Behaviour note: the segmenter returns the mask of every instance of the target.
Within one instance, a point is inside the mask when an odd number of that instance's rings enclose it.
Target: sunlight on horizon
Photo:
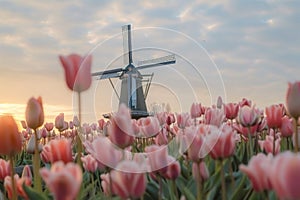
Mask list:
[[[69,121],[73,119],[73,114],[72,107],[70,107],[63,105],[53,105],[45,104],[43,105],[45,117],[44,122],[54,122],[56,116],[60,113],[64,113],[66,122],[67,121]],[[0,115],[4,115],[8,114],[13,116],[17,123],[19,125],[22,120],[25,120],[25,116],[26,104],[22,104],[4,103],[0,103]]]

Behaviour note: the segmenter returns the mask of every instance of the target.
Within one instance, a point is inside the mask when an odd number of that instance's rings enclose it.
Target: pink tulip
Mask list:
[[[100,119],[99,121],[98,119],[98,125],[100,130],[103,131],[104,129],[104,125],[105,127],[106,123],[104,119]]]
[[[171,125],[171,124],[175,123],[175,118],[174,114],[168,113],[166,121],[167,125]]]
[[[48,132],[53,130],[54,126],[55,125],[51,122],[52,123],[45,123],[44,126]]]
[[[263,151],[264,149],[266,153],[273,153],[274,145],[273,146],[274,137],[272,136],[267,135],[265,140],[259,140],[258,142],[260,146],[260,147]],[[280,151],[280,143],[281,139],[279,138],[278,137],[275,141],[275,148],[274,153],[275,155],[279,153]]]
[[[239,123],[243,125],[245,127],[249,127],[254,125],[258,123],[259,121],[260,116],[258,110],[253,107],[245,106],[244,106],[240,108],[238,114],[238,119]]]
[[[252,101],[245,98],[244,97],[240,103],[239,101],[239,105],[240,107],[247,106],[251,107],[252,103]]]
[[[6,161],[0,158],[0,181],[3,181],[5,177],[10,175],[11,174],[10,169],[10,162],[8,161]]]
[[[282,107],[278,105],[272,105],[268,107],[267,106],[265,110],[266,116],[267,124],[269,128],[280,128],[281,126],[282,121],[283,113]]]
[[[52,156],[51,152],[51,148],[49,144],[45,144],[47,145],[43,146],[43,148],[40,154],[40,156],[41,160],[45,163],[50,163],[52,158],[51,156]]]
[[[59,129],[57,130],[62,130],[64,127],[64,113],[60,113],[57,117],[56,115],[55,122],[55,128]]]
[[[107,196],[111,195],[109,194],[113,194],[115,193],[114,191],[110,191],[110,178],[108,173],[104,174],[104,173],[100,175],[101,180],[101,184],[103,191],[103,193]],[[111,189],[113,190],[113,185]]]
[[[165,128],[163,128],[160,132],[155,138],[155,144],[158,145],[164,145],[168,144],[167,132]]]
[[[286,96],[286,105],[288,113],[294,118],[298,119],[300,115],[300,81],[296,81],[298,82],[290,83],[288,84],[288,88]]]
[[[252,184],[252,186],[255,191],[260,192],[266,190],[272,189],[271,183],[269,178],[268,173],[272,165],[272,157],[270,153],[269,157],[262,153],[258,153],[258,154],[252,157],[249,162],[247,166],[243,164],[239,166],[240,171],[246,174],[250,180]],[[274,176],[278,176],[276,174],[275,172]]]
[[[288,137],[293,135],[293,119],[288,117],[289,116],[284,116],[282,119],[282,123],[280,128],[281,136],[284,137]]]
[[[160,125],[158,119],[155,117],[148,117],[144,118],[140,118],[138,121],[138,122],[140,125],[140,130],[142,133],[143,137],[147,137],[145,138],[151,137],[157,135],[160,131]]]
[[[74,116],[73,119],[73,124],[75,127],[79,127],[80,125],[79,118],[76,116]]]
[[[81,57],[80,55],[74,54],[70,54],[72,55],[64,56],[59,56],[59,58],[64,69],[65,73],[65,77],[67,85],[71,91],[81,92],[86,90],[90,87],[91,83],[91,71],[92,57],[93,56],[89,55],[85,57]]]
[[[69,163],[65,165],[63,162],[57,162],[52,165],[50,170],[46,168],[44,168],[40,169],[40,172],[41,176],[45,182],[50,191],[52,192],[55,199],[58,200],[71,200],[75,199],[79,191],[82,180],[82,172],[79,166],[73,163]]]
[[[268,170],[269,177],[272,187],[277,195],[279,199],[283,199],[296,200],[300,199],[299,181],[300,179],[300,154],[297,154],[287,151],[285,152],[280,154],[276,156],[275,157],[273,161]]]
[[[214,126],[220,127],[222,123],[223,123],[225,118],[224,111],[223,109],[213,108],[209,108],[207,109],[206,110],[206,111],[204,115],[205,123],[205,124],[216,125]]]
[[[198,130],[201,129],[205,127],[207,128],[209,126],[202,124],[200,129],[200,127],[187,128],[185,131],[185,134],[187,139],[187,143],[188,149],[187,151],[188,159],[192,160],[194,162],[198,162],[205,157],[207,153],[205,147],[204,143],[205,137],[205,133],[204,133]]]
[[[120,162],[117,167],[118,170],[115,170],[111,171],[111,179],[113,187],[113,192],[119,196],[123,199],[127,199],[130,198],[134,199],[139,198],[145,193],[146,189],[146,175],[143,173],[137,173],[140,167],[137,163],[133,161],[126,160],[121,162]]]
[[[111,124],[109,125],[107,130],[108,132],[109,137],[110,141],[119,147],[123,149],[129,146],[133,143],[134,139],[133,134],[133,130],[131,120],[130,110],[123,104],[121,104],[119,108],[118,112],[113,114],[110,120]]]
[[[199,103],[193,103],[190,109],[190,114],[192,119],[200,117],[202,113],[201,106],[201,104]]]
[[[160,126],[163,126],[166,122],[168,114],[167,112],[160,112],[158,113],[154,116],[158,119]]]
[[[115,147],[107,137],[102,136],[98,136],[91,142],[85,141],[84,145],[86,149],[86,151],[92,155],[98,162],[98,167],[100,168],[105,166],[102,165],[104,165],[111,168],[115,168],[122,158],[123,157],[122,152],[116,148]],[[105,153],[108,152],[110,153]]]
[[[179,128],[183,129],[187,126],[190,126],[191,124],[190,118],[191,120],[189,113],[182,113],[180,114],[176,114],[177,124]]]
[[[63,161],[65,163],[71,162],[73,161],[72,152],[71,140],[64,138],[60,138],[62,139],[56,139],[52,140],[48,143],[50,147],[51,153],[51,163],[52,163],[59,161]]]
[[[18,153],[22,150],[22,140],[21,135],[18,130],[18,127],[13,117],[9,115],[2,115],[4,116],[0,116],[0,155],[5,155],[12,156]]]
[[[199,162],[200,163],[193,162],[192,167],[192,173],[193,177],[196,181],[200,181],[202,182],[208,179],[209,177],[209,171],[207,167],[205,162],[203,161]]]
[[[227,103],[227,105],[226,103],[224,107],[225,109],[225,114],[226,118],[232,120],[236,118],[238,114],[239,109],[239,105],[235,103]]]
[[[43,108],[42,99],[43,98],[39,97],[36,99],[32,97],[33,98],[30,98],[27,104],[25,116],[26,118],[27,125],[29,128],[36,129],[44,124],[44,112]]]
[[[168,157],[167,146],[165,145],[160,146],[154,145],[150,145],[145,148],[145,152],[147,153],[147,158],[148,156],[150,168],[152,172],[164,173],[166,169],[165,167],[168,165]]]
[[[208,148],[211,149],[210,154],[213,159],[226,158],[230,156],[234,153],[235,147],[235,133],[232,128],[228,125],[224,124],[223,126],[218,129],[213,129],[211,130],[212,132],[206,136]]]
[[[19,175],[15,174],[14,177],[15,185],[16,183],[17,195],[18,195],[24,199],[29,200],[29,199],[23,188],[23,185],[30,186],[32,183],[32,176],[30,168],[28,165],[25,165],[22,173],[22,177],[20,179]],[[13,190],[12,185],[12,177],[10,176],[6,176],[4,180],[4,186],[6,191],[7,191],[9,199],[13,198],[12,197]]]
[[[181,168],[179,163],[174,157],[170,156],[168,156],[168,163],[169,163],[165,170],[165,171],[162,175],[163,177],[167,179],[174,180],[179,176],[181,172]]]
[[[92,173],[96,171],[98,167],[98,165],[97,161],[94,157],[89,154],[83,157],[81,157],[81,160],[83,164],[84,169],[89,172],[93,172]]]

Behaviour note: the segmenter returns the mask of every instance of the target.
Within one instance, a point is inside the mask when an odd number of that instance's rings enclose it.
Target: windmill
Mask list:
[[[119,104],[123,103],[127,105],[131,110],[131,114],[132,118],[137,119],[143,117],[149,116],[146,105],[145,100],[148,94],[149,89],[152,81],[153,74],[140,74],[139,70],[147,68],[165,65],[174,64],[176,61],[174,54],[154,59],[147,60],[138,62],[136,67],[135,65],[134,67],[132,55],[131,30],[131,25],[122,25],[123,43],[123,47],[124,55],[123,53],[124,63],[125,67],[115,69],[92,73],[92,76],[98,77],[98,80],[109,79],[110,82],[119,100]],[[113,78],[118,78],[122,81],[121,84],[121,89],[120,96],[117,92],[111,79]],[[142,82],[146,82],[145,90],[144,92]],[[108,117],[110,115],[104,115],[104,117]]]

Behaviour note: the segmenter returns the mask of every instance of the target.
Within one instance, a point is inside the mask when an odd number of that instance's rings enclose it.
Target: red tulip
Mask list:
[[[300,115],[300,81],[292,83],[290,83],[288,84],[288,88],[286,98],[286,105],[288,113],[293,117],[297,119]]]
[[[91,71],[92,57],[93,56],[89,55],[85,57],[81,57],[80,55],[74,54],[70,54],[72,55],[64,56],[59,56],[59,58],[63,67],[65,71],[65,77],[67,85],[71,91],[81,92],[86,90],[90,87],[91,83]]]
[[[252,157],[249,162],[248,166],[244,165],[243,164],[239,166],[240,171],[246,174],[250,180],[252,184],[253,189],[258,192],[271,189],[271,183],[268,174],[269,170],[272,165],[272,156],[266,156],[266,155],[262,153],[258,153],[257,155]],[[277,172],[272,175],[277,176]]]
[[[297,154],[287,151],[285,152],[280,154],[276,156],[275,157],[272,163],[268,169],[269,173],[269,177],[272,187],[277,195],[279,199],[283,199],[296,200],[300,199],[299,181],[300,179],[300,154]]]
[[[13,117],[8,115],[2,115],[4,116],[0,116],[0,155],[6,155],[10,156],[14,155],[18,153],[22,150],[22,141],[21,134],[19,133],[17,125]]]
[[[44,168],[40,169],[40,173],[47,186],[49,189],[53,194],[55,199],[58,200],[70,200],[75,199],[79,191],[82,180],[82,173],[81,168],[77,165],[73,163],[69,163],[65,165],[63,162],[57,162],[52,165],[50,170],[46,168]]]
[[[133,198],[134,199],[139,198],[145,193],[146,189],[146,175],[143,173],[137,173],[137,172],[140,168],[138,164],[137,163],[133,161],[126,160],[121,162],[120,162],[117,167],[118,170],[113,170],[111,173],[111,178],[113,190],[113,192],[119,196],[123,199]]]

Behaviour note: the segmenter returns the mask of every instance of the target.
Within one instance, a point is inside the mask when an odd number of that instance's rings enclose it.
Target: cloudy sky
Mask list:
[[[219,95],[227,102],[238,102],[244,97],[252,100],[260,108],[276,103],[284,102],[288,82],[292,82],[300,79],[299,55],[300,47],[299,1],[260,0],[256,1],[223,0],[217,1],[204,0],[194,1],[163,1],[159,3],[147,1],[99,1],[95,0],[77,1],[28,1],[0,0],[0,113],[12,113],[18,119],[23,119],[26,103],[30,97],[42,96],[47,120],[53,120],[56,115],[63,111],[69,118],[77,108],[76,95],[69,91],[64,80],[64,72],[57,55],[66,55],[73,53],[84,55],[89,53],[93,55],[92,72],[124,66],[122,56],[122,42],[121,25],[133,24],[133,35],[134,61],[149,59],[175,53],[177,62],[173,65],[144,70],[143,74],[155,73],[147,100],[147,105],[169,103],[173,111],[188,111],[191,104],[196,101],[206,105],[212,105]],[[117,104],[117,99],[108,81],[98,81],[93,79],[92,87],[83,96],[85,120],[99,119],[102,114],[114,110]],[[118,90],[120,82],[117,78],[114,82]]]

